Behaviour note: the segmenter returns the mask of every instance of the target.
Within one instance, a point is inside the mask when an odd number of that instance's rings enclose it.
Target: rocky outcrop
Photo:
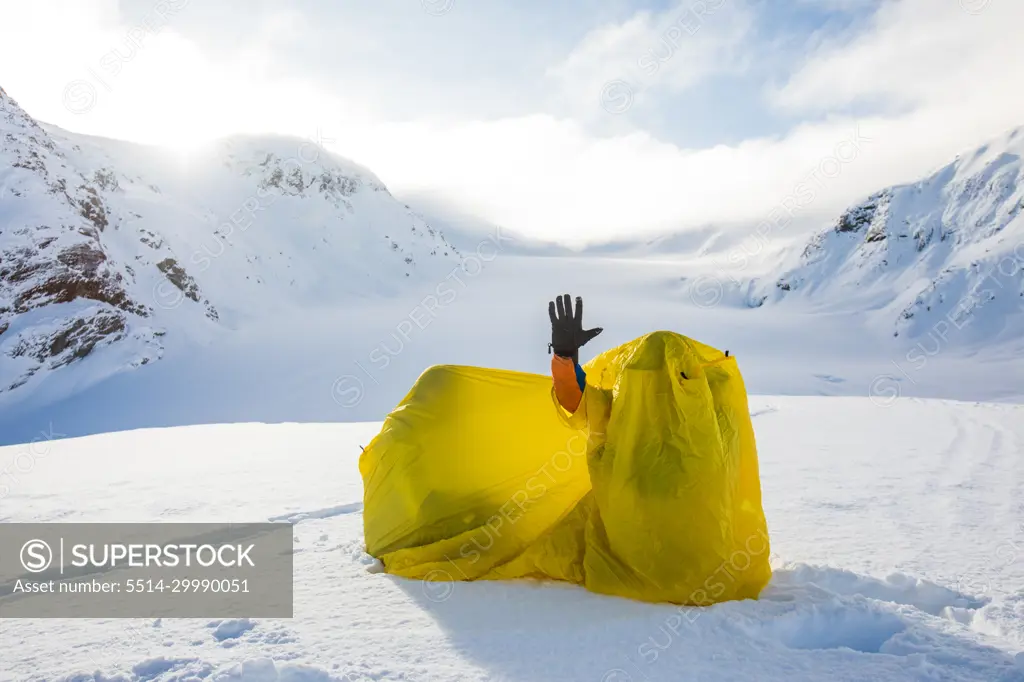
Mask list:
[[[106,310],[96,312],[87,318],[73,318],[63,323],[49,335],[44,336],[22,337],[9,351],[9,357],[30,357],[40,363],[49,362],[51,370],[66,365],[74,361],[88,356],[96,346],[122,337],[125,331],[125,316]]]
[[[115,342],[124,336],[128,316],[147,317],[151,310],[130,294],[121,266],[111,261],[104,249],[102,233],[111,226],[110,212],[101,195],[102,188],[112,186],[110,177],[102,174],[88,179],[73,169],[50,135],[18,107],[8,95],[0,89],[0,159],[6,168],[0,180],[6,196],[0,198],[0,329],[5,330],[0,356],[19,360],[20,367],[8,388],[22,385],[42,367],[58,368],[90,355],[97,347]],[[54,325],[47,317],[40,317],[40,324],[31,324],[32,312],[54,306],[97,303],[88,319],[69,312]]]

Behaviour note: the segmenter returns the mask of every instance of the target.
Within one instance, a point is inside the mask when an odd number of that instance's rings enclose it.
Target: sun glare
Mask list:
[[[160,142],[159,146],[165,149],[182,164],[189,164],[206,155],[213,147],[214,138],[192,134],[190,135],[182,134],[169,137]]]

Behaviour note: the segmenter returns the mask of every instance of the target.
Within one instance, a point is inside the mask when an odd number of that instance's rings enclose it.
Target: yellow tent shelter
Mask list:
[[[744,384],[734,357],[674,332],[654,332],[601,354],[584,366],[588,378],[582,405],[570,416],[555,400],[550,376],[462,366],[433,366],[423,373],[365,450],[359,464],[364,483],[364,527],[368,553],[382,560],[389,574],[431,580],[461,580],[535,578],[570,581],[596,592],[651,601],[703,606],[728,599],[756,598],[770,578],[768,533],[762,507],[756,448]]]

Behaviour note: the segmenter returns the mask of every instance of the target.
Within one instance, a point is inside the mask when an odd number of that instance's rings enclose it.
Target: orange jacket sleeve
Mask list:
[[[560,405],[570,413],[574,413],[580,405],[583,393],[578,382],[574,361],[570,358],[565,358],[553,354],[551,368],[555,393]]]

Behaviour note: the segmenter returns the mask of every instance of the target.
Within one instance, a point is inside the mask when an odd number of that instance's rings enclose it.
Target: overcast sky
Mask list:
[[[1024,3],[1019,0],[641,0],[294,0],[0,0],[0,85],[36,118],[76,131],[194,150],[217,135],[274,131],[320,140],[329,148],[371,168],[397,194],[433,196],[457,209],[523,232],[572,243],[714,224],[753,224],[763,219],[807,181],[813,190],[798,210],[825,218],[862,196],[895,182],[914,180],[965,150],[1024,123]]]

